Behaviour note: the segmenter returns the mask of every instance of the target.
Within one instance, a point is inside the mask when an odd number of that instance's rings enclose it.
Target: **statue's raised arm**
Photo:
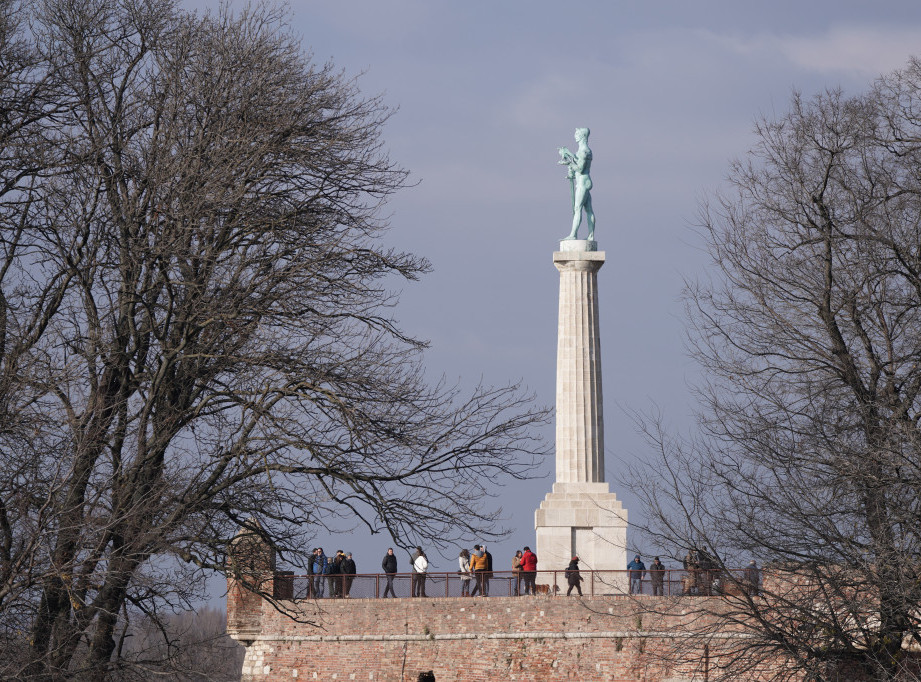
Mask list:
[[[587,237],[589,241],[594,240],[595,217],[593,211],[590,191],[592,187],[590,173],[592,154],[587,142],[590,132],[588,128],[584,127],[575,129],[575,139],[578,144],[575,154],[565,147],[558,148],[560,159],[559,164],[567,165],[568,169],[567,177],[570,181],[573,216],[571,233],[565,239],[578,239],[578,232],[581,222],[583,208],[585,212],[589,231]]]

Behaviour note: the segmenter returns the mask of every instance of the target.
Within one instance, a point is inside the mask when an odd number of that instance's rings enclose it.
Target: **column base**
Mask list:
[[[536,547],[540,570],[564,570],[575,553],[579,555],[581,568],[587,570],[626,571],[627,511],[605,483],[558,483],[553,484],[553,491],[547,494],[535,513]],[[622,579],[626,587],[626,573]]]

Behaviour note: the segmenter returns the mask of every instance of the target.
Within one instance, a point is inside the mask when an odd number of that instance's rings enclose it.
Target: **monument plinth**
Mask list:
[[[561,242],[561,249],[553,254],[553,261],[560,274],[556,408],[556,481],[535,514],[537,553],[541,570],[564,569],[573,556],[578,555],[582,569],[625,571],[627,513],[604,479],[604,434],[597,274],[606,259],[593,240],[568,239]],[[620,576],[611,587],[620,587]]]

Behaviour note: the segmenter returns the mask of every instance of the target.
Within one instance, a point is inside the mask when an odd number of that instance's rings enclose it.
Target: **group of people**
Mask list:
[[[328,584],[330,598],[350,598],[351,587],[357,572],[352,553],[338,550],[334,556],[327,556],[322,548],[314,548],[308,564],[308,597],[313,598],[324,598]]]
[[[681,581],[683,595],[709,596],[720,592],[723,588],[720,582],[721,571],[717,562],[705,549],[691,548],[683,559],[682,564],[684,571]],[[627,566],[630,594],[640,594],[642,590],[642,581],[648,572],[653,596],[664,596],[664,582],[667,570],[657,556],[647,570],[638,553]],[[760,571],[755,560],[751,560],[742,573],[740,587],[748,594],[757,595],[760,588]]]
[[[474,597],[478,594],[485,596],[489,596],[489,584],[493,571],[493,558],[486,548],[486,545],[474,544],[472,550],[462,549],[458,557],[458,572],[461,582],[461,597]],[[471,591],[471,582],[475,583]]]
[[[421,547],[417,547],[411,558],[411,597],[426,597],[425,587],[429,563],[426,555]],[[397,596],[394,590],[394,582],[398,569],[398,563],[393,548],[388,548],[381,565],[386,579],[386,583],[383,598],[393,598]]]
[[[634,558],[627,566],[629,582],[629,594],[640,594],[642,591],[642,581],[648,571],[654,596],[660,596],[664,595],[664,584],[666,572],[666,568],[661,562],[659,557],[656,557],[648,570],[638,553]]]
[[[310,598],[323,598],[328,590],[330,598],[350,598],[350,592],[357,570],[352,554],[337,550],[335,556],[327,556],[322,548],[315,548],[308,566],[308,588]],[[457,573],[460,580],[462,597],[489,596],[490,582],[494,572],[493,559],[485,544],[475,544],[471,550],[463,549],[459,552]],[[683,559],[682,595],[708,596],[721,591],[722,587],[719,583],[721,573],[717,563],[705,549],[691,548]],[[538,558],[526,545],[523,550],[517,550],[511,560],[512,586],[515,596],[537,594],[536,581]],[[642,581],[649,575],[653,596],[665,595],[664,586],[667,570],[658,556],[648,568],[637,553],[627,567],[630,594],[642,594]],[[417,547],[411,558],[411,597],[426,597],[426,581],[429,565],[428,559],[421,547]],[[389,548],[381,563],[386,580],[383,598],[395,597],[394,580],[398,571],[398,563],[393,548]],[[760,571],[753,559],[743,572],[739,586],[748,594],[758,594],[760,585]],[[579,556],[573,556],[564,573],[568,584],[567,597],[575,590],[582,596]]]
[[[461,582],[461,597],[489,596],[489,582],[493,573],[493,559],[486,546],[477,544],[472,550],[462,549],[458,557],[458,572]],[[520,596],[524,584],[524,594],[536,595],[536,585],[537,557],[527,545],[523,550],[516,550],[512,560],[513,587],[515,596]]]
[[[460,580],[462,597],[489,596],[490,581],[494,571],[492,554],[488,550],[485,544],[475,544],[472,549],[463,549],[459,552],[457,573]],[[517,550],[512,560],[513,584],[515,597],[522,594],[522,584],[524,594],[536,594],[537,557],[527,545],[523,550]],[[411,597],[427,597],[425,587],[429,563],[426,555],[421,547],[417,547],[411,558]],[[398,563],[393,548],[388,548],[381,565],[386,581],[383,598],[395,598],[394,581],[398,571]]]
[[[715,591],[714,587],[718,574],[716,570],[716,563],[710,556],[706,549],[690,548],[682,561],[685,574],[682,579],[682,594],[688,595],[709,596]]]

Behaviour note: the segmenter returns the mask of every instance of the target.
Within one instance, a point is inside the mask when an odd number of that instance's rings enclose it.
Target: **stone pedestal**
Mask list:
[[[535,514],[537,552],[540,570],[563,570],[573,556],[578,554],[582,569],[625,571],[627,512],[604,480],[604,438],[600,337],[597,287],[597,273],[605,261],[605,253],[598,251],[596,243],[583,240],[566,240],[552,258],[560,274],[557,373],[556,424],[556,483]]]

